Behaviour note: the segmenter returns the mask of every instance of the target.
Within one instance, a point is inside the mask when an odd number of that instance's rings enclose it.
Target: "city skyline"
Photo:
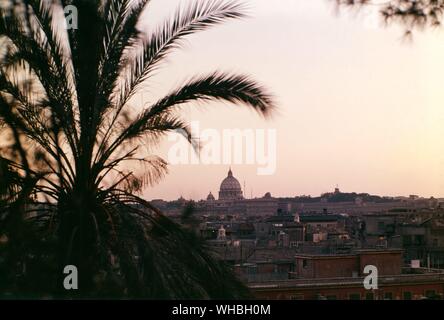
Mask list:
[[[279,198],[306,197],[305,196],[316,198],[317,197],[321,197],[325,194],[332,193],[338,191],[345,194],[349,193],[366,194],[373,196],[378,196],[382,198],[386,197],[389,198],[408,198],[412,196],[425,199],[434,198],[439,200],[444,198],[433,195],[428,196],[415,193],[411,193],[406,195],[402,194],[376,194],[360,190],[350,190],[342,189],[340,184],[335,184],[329,189],[318,194],[274,194],[272,189],[260,194],[253,193],[251,189],[249,191],[246,181],[238,179],[234,166],[228,166],[224,176],[221,176],[219,180],[213,184],[215,185],[201,197],[197,196],[193,198],[187,197],[183,194],[179,194],[175,197],[169,198],[152,198],[147,200],[158,200],[173,201],[182,198],[186,200],[192,200],[197,201],[206,199],[210,193],[214,196],[217,201],[218,197],[217,195],[220,190],[220,184],[227,176],[227,171],[231,171],[234,178],[239,181],[244,199],[256,199],[264,197],[264,195],[269,193],[272,197]]]
[[[182,108],[187,120],[200,122],[202,127],[218,130],[235,128],[244,129],[277,129],[277,167],[275,175],[257,176],[256,165],[235,165],[234,169],[242,183],[246,179],[248,196],[252,186],[254,195],[259,196],[269,191],[278,196],[304,194],[318,195],[329,190],[338,183],[342,189],[381,195],[401,195],[418,194],[425,197],[444,197],[444,153],[440,140],[444,133],[441,123],[444,116],[442,105],[444,94],[438,85],[444,63],[440,57],[444,52],[444,47],[439,43],[440,31],[416,32],[412,41],[404,41],[402,27],[378,27],[371,15],[351,15],[343,11],[336,16],[333,1],[283,1],[282,6],[274,6],[265,0],[247,1],[249,17],[197,35],[163,67],[163,75],[150,80],[151,90],[146,95],[178,85],[183,77],[213,68],[250,74],[263,83],[275,96],[280,110],[269,120],[265,120],[247,110],[216,103],[201,109]],[[204,198],[224,174],[229,164],[217,165],[170,165],[170,174],[157,185],[146,189],[142,196],[148,199],[159,198],[174,199],[181,195],[187,198]],[[153,7],[151,13],[159,19],[179,2],[171,0]],[[167,156],[169,143],[165,141],[159,148],[161,156]],[[147,16],[147,26],[152,23]]]

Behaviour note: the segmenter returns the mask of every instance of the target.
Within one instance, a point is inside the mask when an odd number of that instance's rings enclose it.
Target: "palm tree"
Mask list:
[[[152,77],[172,51],[179,48],[185,37],[226,21],[243,17],[243,6],[236,2],[200,1],[180,10],[149,34],[138,28],[142,13],[146,10],[150,0],[5,0],[0,11],[0,135],[9,141],[0,150],[11,171],[23,181],[18,197],[9,203],[0,219],[0,236],[14,253],[6,266],[16,265],[6,271],[22,270],[23,281],[5,284],[10,292],[42,295],[91,297],[98,296],[165,298],[239,298],[249,294],[225,265],[217,261],[198,238],[167,218],[158,210],[136,195],[143,187],[158,182],[167,172],[167,162],[151,153],[153,148],[168,132],[179,130],[191,144],[194,140],[187,124],[180,116],[180,108],[198,102],[225,101],[250,107],[266,117],[273,108],[272,99],[261,86],[246,76],[217,72],[196,76],[157,101],[136,112],[131,107],[131,98],[146,86],[146,80]],[[65,265],[76,265],[79,276],[79,291],[67,291],[62,288]],[[65,29],[62,9],[71,4],[78,10],[78,29]],[[27,242],[17,236],[17,228],[11,228],[4,221],[14,220],[27,230]],[[143,164],[146,172],[140,176],[129,169],[131,161]],[[38,272],[45,273],[39,287],[33,286],[30,276]],[[148,151],[142,148],[140,142],[151,147]]]

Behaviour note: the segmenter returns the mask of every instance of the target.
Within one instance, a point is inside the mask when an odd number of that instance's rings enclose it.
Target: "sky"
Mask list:
[[[156,76],[150,79],[143,93],[135,97],[143,103],[153,101],[193,76],[219,70],[250,75],[272,93],[279,108],[271,119],[264,119],[249,109],[224,103],[215,103],[184,106],[180,112],[187,121],[198,121],[201,130],[212,129],[221,132],[225,129],[276,130],[276,171],[270,175],[257,175],[258,164],[235,164],[231,166],[234,174],[245,188],[245,197],[261,197],[268,191],[274,196],[316,195],[333,190],[336,185],[344,192],[366,192],[379,195],[399,195],[444,196],[444,149],[441,141],[444,136],[444,91],[441,86],[444,67],[444,32],[437,30],[415,33],[412,41],[403,40],[403,29],[398,27],[383,27],[373,13],[336,13],[334,4],[328,0],[245,0],[250,18],[232,21],[189,37],[181,50],[171,54]],[[229,164],[171,164],[168,175],[158,185],[145,189],[144,196],[148,199],[176,199],[181,196],[188,199],[203,199],[210,192],[217,194],[220,183],[227,174]],[[179,3],[186,4],[191,1],[153,0],[145,16],[142,28],[148,30],[170,15]],[[166,140],[153,152],[167,159],[173,142]]]

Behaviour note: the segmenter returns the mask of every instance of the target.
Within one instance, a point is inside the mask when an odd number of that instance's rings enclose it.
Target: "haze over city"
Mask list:
[[[440,140],[444,133],[442,124],[444,112],[440,77],[444,68],[444,62],[440,58],[444,53],[444,46],[438,41],[441,31],[415,32],[412,41],[405,41],[401,27],[383,27],[381,21],[368,13],[347,13],[343,10],[337,16],[332,2],[322,0],[306,1],[281,0],[278,6],[266,0],[248,1],[249,18],[200,33],[185,43],[184,48],[173,55],[161,74],[150,81],[150,89],[160,95],[189,77],[213,69],[227,70],[250,74],[270,89],[278,102],[279,111],[269,120],[264,120],[249,110],[216,103],[200,108],[182,108],[188,120],[199,121],[201,128],[223,129],[236,128],[242,129],[273,128],[277,129],[277,166],[275,174],[267,176],[257,176],[257,165],[233,165],[233,171],[242,184],[246,182],[246,196],[261,196],[269,190],[275,196],[315,195],[332,190],[337,183],[343,191],[366,192],[381,195],[403,195],[416,194],[427,197],[444,195],[443,173],[444,153]],[[153,188],[147,188],[144,194],[146,198],[176,199],[181,195],[186,198],[202,199],[211,191],[217,191],[219,181],[226,175],[228,164],[215,165],[171,165],[169,175]],[[169,0],[154,4],[146,17],[147,26],[153,25],[181,1]],[[169,143],[165,142],[160,148],[160,155],[167,157]]]

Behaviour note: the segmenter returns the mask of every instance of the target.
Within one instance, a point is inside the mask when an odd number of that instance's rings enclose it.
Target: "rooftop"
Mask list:
[[[299,288],[308,287],[306,288],[335,286],[336,287],[341,286],[345,287],[358,285],[361,286],[365,277],[348,277],[346,278],[328,278],[306,279],[296,279],[278,280],[262,282],[252,282],[248,284],[249,288],[258,290],[275,289]],[[420,274],[415,273],[413,274],[404,274],[392,276],[383,276],[379,277],[379,285],[385,285],[407,284],[414,283],[438,283],[436,282],[444,283],[444,270],[440,270],[440,272],[435,272]]]
[[[337,221],[343,219],[343,216],[334,214],[321,214],[317,215],[300,215],[300,222],[330,222]]]

